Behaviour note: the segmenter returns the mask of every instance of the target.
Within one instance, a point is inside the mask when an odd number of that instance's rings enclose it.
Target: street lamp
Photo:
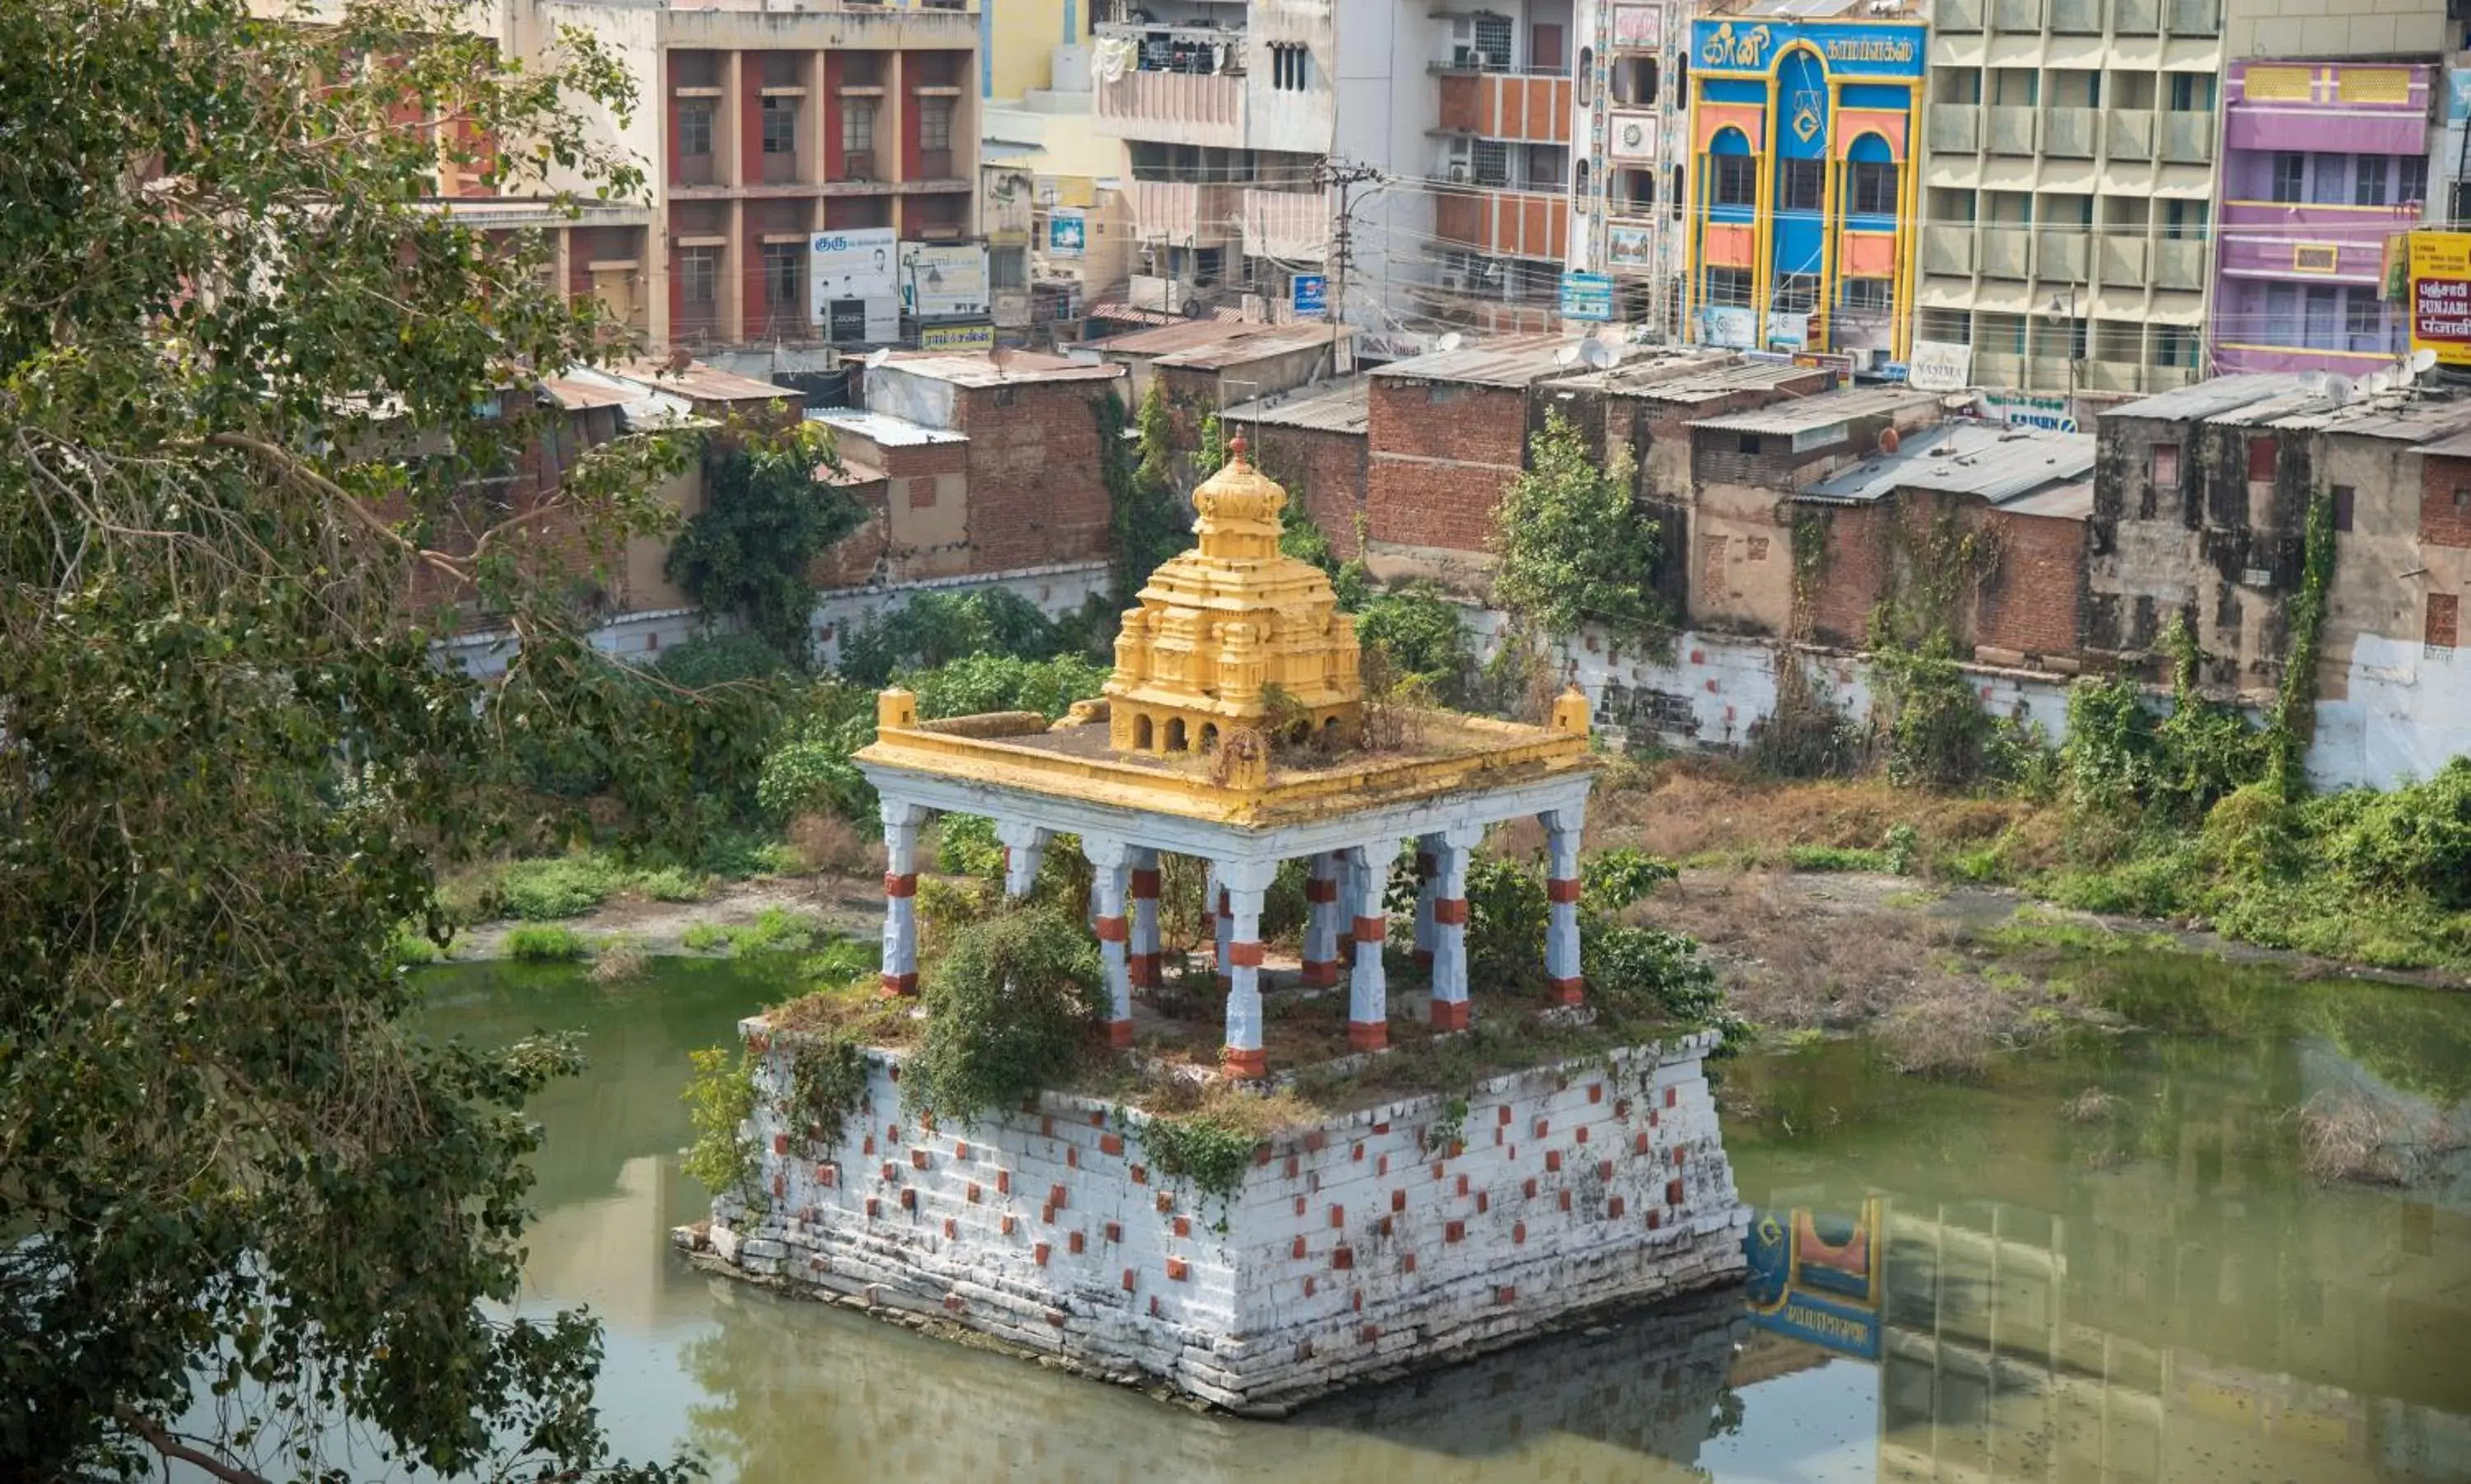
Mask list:
[[[2067,325],[2076,318],[2077,290],[2072,286],[2062,293],[2053,294],[2045,310],[2046,322],[2054,326]],[[2068,379],[2066,414],[2072,422],[2075,417],[2074,398],[2077,392],[2078,362],[2075,332],[2070,328],[2067,349]]]

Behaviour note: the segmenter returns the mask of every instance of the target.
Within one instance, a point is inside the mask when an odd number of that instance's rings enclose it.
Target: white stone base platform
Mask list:
[[[901,1108],[897,1057],[873,1052],[868,1094],[832,1147],[819,1147],[781,1121],[791,1053],[753,1021],[743,1027],[760,1051],[763,1211],[722,1199],[709,1227],[682,1229],[678,1240],[741,1272],[943,1319],[1095,1376],[1157,1383],[1237,1411],[1275,1411],[1368,1378],[1506,1346],[1605,1307],[1653,1300],[1736,1280],[1749,1215],[1735,1190],[1701,1062],[1715,1038],[1699,1035],[1493,1078],[1464,1095],[1420,1095],[1287,1132],[1258,1147],[1236,1194],[1224,1199],[1165,1176],[1143,1144],[1144,1114],[1064,1094],[969,1129],[923,1127]]]

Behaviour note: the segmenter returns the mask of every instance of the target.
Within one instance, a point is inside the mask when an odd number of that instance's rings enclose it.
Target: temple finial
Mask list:
[[[1242,435],[1238,434],[1232,437],[1228,446],[1229,464],[1233,466],[1244,464],[1248,442]]]

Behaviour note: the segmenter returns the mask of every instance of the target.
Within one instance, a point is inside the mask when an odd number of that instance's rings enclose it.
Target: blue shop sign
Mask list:
[[[1609,275],[1566,271],[1560,279],[1560,315],[1565,318],[1607,322],[1612,318],[1613,297],[1612,281]]]
[[[1914,23],[1871,24],[1807,23],[1718,17],[1694,20],[1692,32],[1692,57],[1696,67],[1712,72],[1773,74],[1781,54],[1799,46],[1818,52],[1829,75],[1920,78],[1925,66],[1924,27]]]
[[[1291,279],[1291,297],[1292,313],[1298,318],[1321,318],[1327,315],[1327,277],[1320,274],[1298,274]]]

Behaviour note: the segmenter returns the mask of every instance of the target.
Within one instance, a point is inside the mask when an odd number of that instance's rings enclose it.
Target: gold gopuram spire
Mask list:
[[[1117,750],[1169,754],[1209,751],[1237,730],[1283,727],[1300,738],[1314,733],[1352,742],[1361,729],[1363,706],[1358,646],[1352,619],[1338,611],[1335,593],[1323,571],[1278,552],[1285,490],[1247,462],[1243,438],[1232,440],[1228,464],[1195,491],[1197,547],[1161,564],[1139,595],[1140,606],[1126,613],[1116,648],[1116,669],[1108,684],[1110,743]]]

